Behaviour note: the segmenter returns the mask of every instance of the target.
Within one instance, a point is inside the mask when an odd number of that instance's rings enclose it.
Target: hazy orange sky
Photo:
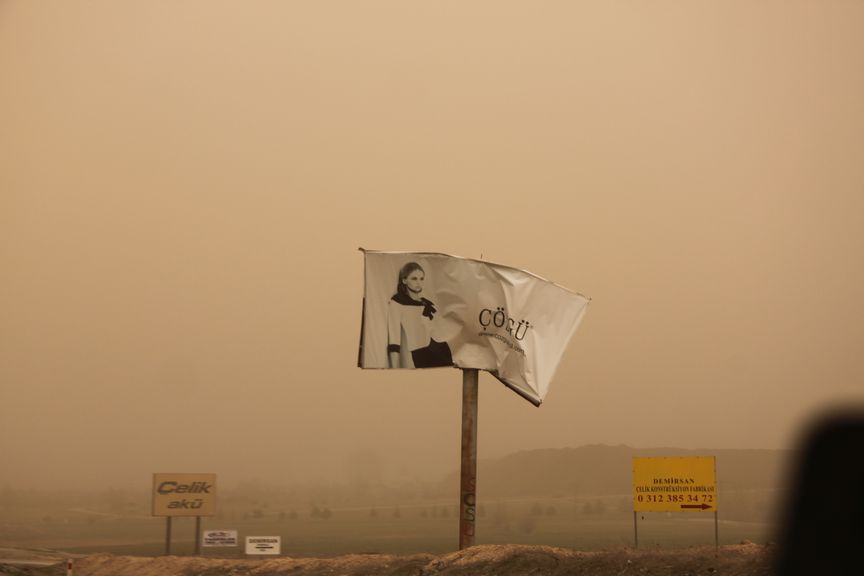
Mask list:
[[[356,369],[364,260],[357,248],[442,252],[520,267],[593,298],[562,361],[544,404],[537,409],[486,374],[480,376],[479,457],[488,459],[523,449],[623,443],[636,447],[785,448],[793,445],[802,422],[822,406],[864,397],[864,33],[864,3],[856,1],[472,1],[416,2],[2,0],[0,15],[0,486],[147,486],[152,472],[214,472],[226,484],[253,478],[270,481],[437,478],[458,468],[462,375],[452,368],[401,373]]]

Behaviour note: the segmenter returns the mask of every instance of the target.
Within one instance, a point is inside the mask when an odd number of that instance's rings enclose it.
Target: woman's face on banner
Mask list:
[[[420,270],[413,270],[405,279],[404,277],[403,282],[410,293],[418,295],[422,293],[425,276],[424,272]]]

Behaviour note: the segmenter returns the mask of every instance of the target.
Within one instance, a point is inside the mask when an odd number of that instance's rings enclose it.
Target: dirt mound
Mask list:
[[[101,554],[76,558],[74,564],[74,576],[331,576],[482,576],[505,575],[570,576],[632,576],[654,575],[675,576],[717,575],[730,576],[768,576],[772,574],[773,548],[752,544],[734,546],[694,548],[683,550],[637,550],[625,549],[584,552],[545,546],[503,545],[483,545],[444,555],[421,554],[401,556],[378,554],[347,555],[330,558],[281,558],[247,560],[168,556],[162,557],[138,557]],[[18,566],[10,575],[43,576],[66,573],[60,567],[28,568]]]

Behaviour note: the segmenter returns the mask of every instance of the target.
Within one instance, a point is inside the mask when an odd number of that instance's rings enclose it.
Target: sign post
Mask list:
[[[172,517],[167,515],[166,520],[166,530],[165,551],[165,555],[171,555],[172,526]]]
[[[477,436],[478,394],[478,369],[463,369],[462,433],[461,438],[460,510],[459,550],[475,545],[476,497]]]
[[[713,512],[715,519],[715,547],[719,549],[719,535],[717,511],[718,506],[715,457],[633,457],[634,546],[638,549],[638,512]]]
[[[195,548],[194,555],[201,555],[201,516],[196,516],[195,533]]]
[[[478,371],[483,369],[536,407],[541,405],[566,346],[580,323],[590,299],[524,270],[483,261],[432,252],[394,252],[372,251],[360,248],[364,255],[364,289],[358,367],[366,369],[421,369],[441,367],[457,367],[463,371],[463,387],[459,521],[459,550],[475,545],[476,523]]]
[[[152,516],[166,516],[166,536],[165,555],[171,555],[172,521],[173,517],[177,516],[196,517],[195,535],[195,555],[200,553],[201,516],[215,516],[216,480],[216,474],[183,474],[155,473],[153,477]]]

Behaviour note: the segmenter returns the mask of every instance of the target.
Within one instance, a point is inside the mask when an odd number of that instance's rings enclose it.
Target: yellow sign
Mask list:
[[[216,474],[162,474],[158,473],[153,475],[153,516],[215,516],[216,480]]]
[[[633,457],[634,512],[715,512],[718,507],[715,458],[711,457]]]

